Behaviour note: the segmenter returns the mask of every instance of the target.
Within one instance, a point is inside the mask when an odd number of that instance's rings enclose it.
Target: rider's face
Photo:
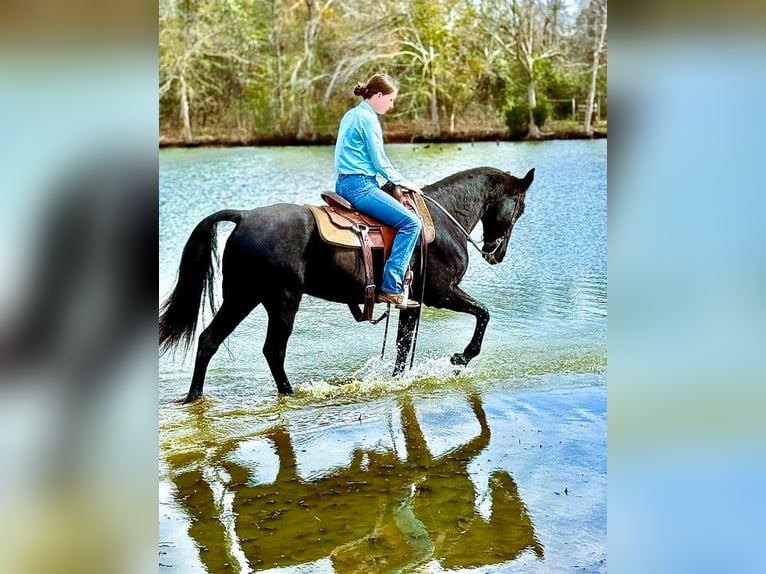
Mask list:
[[[393,107],[395,99],[397,95],[397,91],[396,90],[391,93],[386,95],[381,92],[378,92],[369,99],[369,103],[376,113],[380,114],[384,114]]]

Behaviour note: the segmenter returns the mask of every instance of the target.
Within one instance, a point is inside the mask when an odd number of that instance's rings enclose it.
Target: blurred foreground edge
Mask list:
[[[8,317],[0,315],[0,385],[19,384],[19,376],[34,372],[45,375],[40,380],[67,388],[78,401],[94,392],[138,332],[140,325],[156,319],[156,303],[158,218],[156,165],[136,158],[118,160],[110,157],[91,161],[66,176],[60,189],[53,193],[49,208],[43,210],[29,250],[32,259],[29,286]]]
[[[0,572],[133,572],[156,566],[156,387],[156,295],[158,252],[157,160],[128,153],[119,156],[112,152],[89,154],[63,173],[35,216],[23,226],[22,256],[30,262],[21,295],[4,302],[0,315],[0,457],[0,484],[4,495],[0,500]]]

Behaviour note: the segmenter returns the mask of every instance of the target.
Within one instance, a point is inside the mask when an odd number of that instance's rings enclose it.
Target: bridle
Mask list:
[[[434,205],[439,209],[447,216],[449,220],[455,224],[461,233],[465,236],[469,243],[477,249],[482,256],[487,257],[493,255],[508,238],[520,214],[520,207],[523,203],[523,193],[517,197],[511,219],[511,223],[505,233],[494,241],[493,248],[489,251],[485,251],[479,243],[472,239],[469,232],[449,213],[450,212],[434,199],[424,194],[423,197]]]

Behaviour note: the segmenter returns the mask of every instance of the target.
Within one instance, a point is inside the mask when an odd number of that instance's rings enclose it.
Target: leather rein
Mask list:
[[[519,207],[521,202],[517,199],[515,203],[510,225],[507,231],[500,237],[494,241],[494,247],[489,251],[485,251],[479,243],[472,239],[469,232],[449,213],[450,212],[434,199],[424,194],[423,197],[434,205],[446,215],[450,221],[454,223],[462,234],[465,236],[469,243],[475,247],[483,256],[489,256],[495,253],[503,243],[509,236],[518,218]]]

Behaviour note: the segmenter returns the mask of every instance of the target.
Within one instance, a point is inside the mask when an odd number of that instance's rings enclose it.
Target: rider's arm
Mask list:
[[[387,180],[397,185],[402,185],[406,183],[404,178],[400,173],[391,163],[384,150],[382,132],[379,121],[376,117],[367,117],[365,124],[366,145],[369,157],[376,171]]]

